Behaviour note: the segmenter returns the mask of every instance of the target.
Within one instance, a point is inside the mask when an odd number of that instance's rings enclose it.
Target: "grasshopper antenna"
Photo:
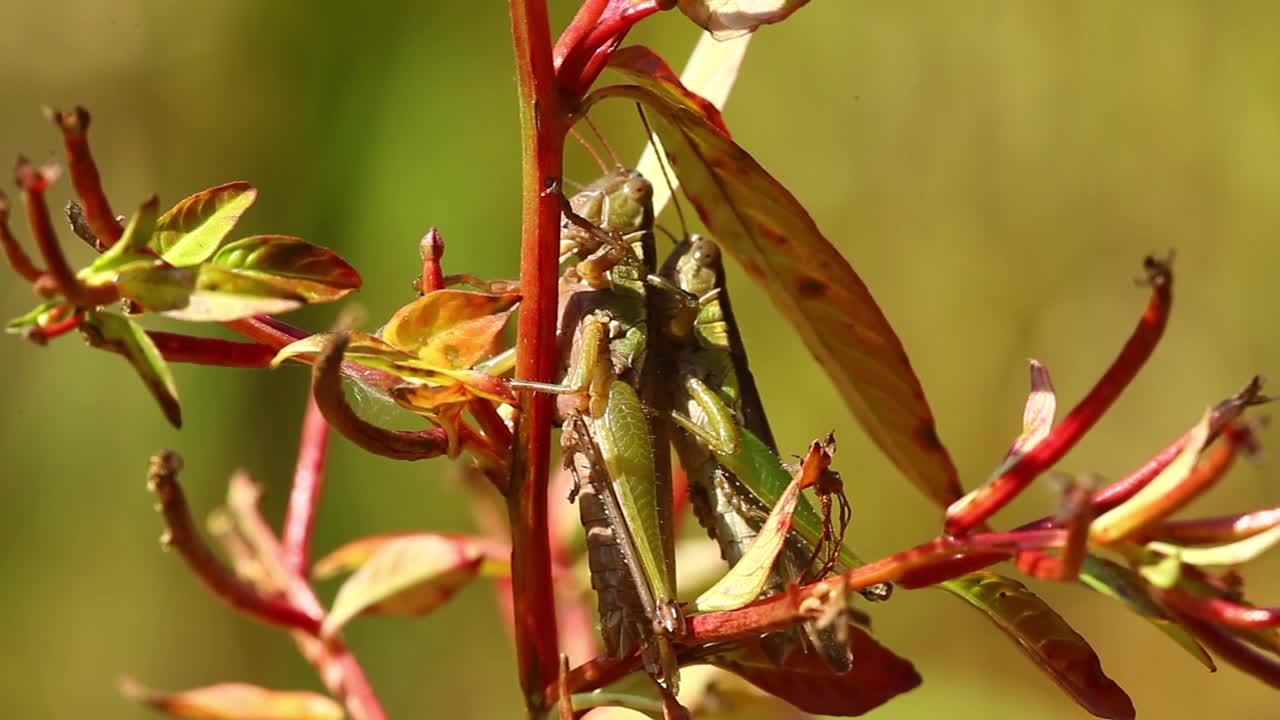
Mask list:
[[[588,114],[584,114],[583,118],[602,145],[613,162],[615,167],[622,167],[622,163],[617,153],[601,131]]]
[[[607,174],[609,171],[608,167],[592,145],[586,141],[586,140],[576,128],[570,127],[569,132],[572,136],[587,152],[595,162],[600,170],[601,174]]]
[[[655,157],[664,179],[668,187],[679,221],[683,237],[688,239],[689,233],[684,213],[675,186],[672,182],[666,163],[663,152],[659,151],[658,141],[647,118],[645,111],[640,103],[636,103],[636,107],[650,143],[655,149]],[[664,232],[676,243],[680,242],[672,234],[664,228]]]

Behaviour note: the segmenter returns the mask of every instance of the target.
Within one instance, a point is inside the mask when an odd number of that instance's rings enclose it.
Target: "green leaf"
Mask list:
[[[460,290],[444,289],[426,294],[397,311],[378,334],[393,345],[416,355],[426,367],[446,369],[467,369],[491,353],[494,340],[498,337],[520,298],[518,294],[493,294]]]
[[[807,4],[809,0],[679,0],[678,5],[682,12],[718,40],[724,40],[751,33],[760,26],[782,21],[796,10]]]
[[[1124,691],[1103,672],[1100,661],[1085,639],[1048,605],[1019,582],[995,573],[977,572],[944,582],[940,586],[984,613],[1066,692],[1087,711],[1099,717],[1111,719],[1132,719],[1135,715],[1132,702]]]
[[[1179,557],[1175,555],[1162,556],[1153,554],[1151,561],[1138,567],[1139,574],[1148,582],[1161,589],[1170,589],[1177,585],[1182,577],[1182,563]]]
[[[239,319],[261,314],[274,314],[288,312],[302,306],[306,299],[296,292],[261,280],[249,274],[243,274],[214,265],[205,264],[197,269],[189,301],[185,307],[164,312],[166,316],[186,321],[205,322],[221,322]]]
[[[449,600],[456,591],[471,581],[477,575],[483,556],[472,545],[436,535],[420,535],[394,539],[382,545],[340,588],[322,628],[322,635],[332,636],[358,614],[373,612],[395,615],[420,615],[435,609]]]
[[[686,89],[675,86],[671,71],[655,72],[651,51],[616,52],[610,63],[643,85],[611,86],[596,91],[584,101],[583,110],[608,97],[638,101],[655,111],[653,125],[687,196],[712,235],[737,258],[797,330],[868,433],[910,480],[938,504],[945,507],[962,495],[954,464],[939,440],[930,408],[900,341],[855,270],[821,233],[800,202],[725,133]]]
[[[163,312],[183,309],[188,306],[196,284],[197,268],[178,268],[160,264],[149,264],[144,266],[125,270],[118,275],[115,281],[121,295],[137,303],[145,310],[152,312]]]
[[[328,579],[340,574],[349,573],[363,566],[382,548],[391,543],[408,538],[438,537],[450,542],[465,544],[484,557],[479,570],[480,574],[495,577],[510,576],[510,548],[486,538],[469,536],[443,535],[436,533],[406,532],[394,532],[365,537],[346,543],[316,562],[312,569],[312,577],[318,580]]]
[[[1121,540],[1144,525],[1160,519],[1160,514],[1156,511],[1171,494],[1172,490],[1194,470],[1200,453],[1209,437],[1212,411],[1207,409],[1200,421],[1189,433],[1181,450],[1175,459],[1150,482],[1127,501],[1098,517],[1090,527],[1090,541],[1104,545]]]
[[[128,678],[121,681],[120,690],[128,699],[174,716],[210,720],[341,720],[346,716],[341,706],[333,700],[323,695],[307,691],[287,691],[271,690],[254,685],[241,683],[226,683],[176,692],[166,692],[149,689]]]
[[[361,278],[353,267],[331,250],[308,242],[300,238],[280,235],[262,235],[243,238],[224,245],[215,253],[208,263],[235,272],[238,276],[249,277],[300,296],[310,303],[331,302],[343,297],[361,286]]]
[[[153,195],[143,204],[127,224],[119,241],[94,260],[90,266],[77,274],[78,278],[89,285],[100,285],[114,281],[119,274],[131,269],[151,266],[157,264],[157,259],[145,250],[153,235],[158,209],[158,198]]]
[[[1151,542],[1146,545],[1148,549],[1168,555],[1175,556],[1183,563],[1199,566],[1227,566],[1240,565],[1250,562],[1280,542],[1280,525],[1247,538],[1230,543],[1215,546],[1195,547],[1186,547],[1164,542]]]
[[[775,665],[757,641],[752,641],[708,658],[707,662],[736,674],[763,690],[788,702],[808,713],[844,716],[862,715],[882,705],[891,699],[918,686],[922,680],[912,664],[881,645],[865,631],[849,624],[849,641],[855,662],[851,671],[844,674],[834,674],[816,652],[791,652],[782,666]]]
[[[1111,561],[1092,555],[1087,555],[1079,575],[1080,582],[1095,591],[1118,600],[1173,640],[1213,673],[1216,669],[1216,665],[1211,657],[1189,632],[1168,615],[1153,599],[1140,578],[1130,570]]]
[[[11,319],[6,325],[5,333],[16,334],[23,334],[29,329],[47,324],[47,316],[53,310],[65,304],[64,299],[56,298],[47,301],[21,316]]]
[[[90,345],[122,354],[133,365],[139,376],[160,405],[166,417],[174,427],[181,427],[181,413],[175,381],[165,360],[145,330],[127,318],[110,313],[98,311],[87,311],[81,323],[79,329]]]
[[[189,266],[201,263],[212,256],[243,214],[257,199],[257,190],[247,182],[239,181],[214,187],[195,194],[183,200],[158,219],[151,247],[159,252],[165,261],[176,266]]]
[[[779,501],[774,505],[766,521],[743,555],[723,577],[692,603],[693,612],[710,612],[737,609],[750,603],[760,595],[770,578],[770,572],[787,538],[800,494],[802,476],[797,475],[787,487]]]

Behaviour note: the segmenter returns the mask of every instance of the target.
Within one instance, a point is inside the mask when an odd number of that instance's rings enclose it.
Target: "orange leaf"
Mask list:
[[[242,683],[226,683],[176,692],[166,692],[149,689],[130,679],[121,680],[120,690],[128,699],[178,717],[212,720],[340,720],[345,716],[341,706],[327,696],[305,691],[278,691]]]
[[[380,332],[381,337],[395,346],[415,354],[426,366],[445,369],[460,369],[470,367],[490,353],[493,342],[505,325],[520,296],[514,293],[498,294],[446,289],[429,293],[398,310]]]

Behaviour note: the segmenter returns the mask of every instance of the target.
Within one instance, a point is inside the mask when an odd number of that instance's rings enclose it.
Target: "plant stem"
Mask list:
[[[522,153],[522,217],[521,284],[523,296],[518,328],[516,377],[523,380],[550,382],[555,368],[560,195],[559,190],[565,129],[553,63],[549,22],[545,0],[509,0],[520,106]],[[539,717],[545,713],[544,688],[558,676],[559,658],[547,518],[552,397],[524,391],[514,453],[508,507],[512,536],[512,573],[515,631],[520,678],[530,716]]]
[[[300,576],[306,576],[310,562],[311,539],[319,500],[323,488],[330,434],[329,425],[314,398],[309,397],[304,418],[295,473],[286,516],[283,535],[283,554],[286,565]]]

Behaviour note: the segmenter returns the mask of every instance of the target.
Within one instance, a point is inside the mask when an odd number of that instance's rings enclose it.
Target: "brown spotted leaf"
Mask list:
[[[493,294],[459,290],[445,289],[429,293],[398,310],[378,334],[386,341],[417,356],[426,366],[453,369],[468,368],[491,353],[493,342],[501,332],[520,297],[517,293]]]
[[[894,697],[919,686],[921,679],[912,664],[884,647],[862,629],[851,625],[849,629],[851,649],[855,660],[853,668],[849,673],[835,675],[817,653],[791,652],[783,666],[774,665],[758,642],[752,642],[709,658],[707,662],[736,674],[769,693],[789,702],[805,712],[845,716],[862,715],[882,705]]]
[[[679,0],[678,5],[682,12],[718,40],[724,40],[751,33],[760,26],[782,21],[796,10],[807,4],[809,0]]]
[[[251,278],[301,296],[309,303],[331,302],[340,299],[361,286],[361,277],[355,269],[333,251],[296,237],[279,235],[260,235],[243,238],[224,245],[209,259],[209,264],[231,271],[239,276]]]
[[[346,716],[340,705],[330,698],[314,692],[269,690],[255,685],[240,683],[227,683],[175,692],[166,692],[149,689],[126,677],[120,684],[121,693],[129,699],[176,717],[212,720],[341,720]]]
[[[584,110],[600,100],[617,97],[639,102],[653,110],[653,123],[684,191],[713,236],[740,261],[797,330],[873,440],[926,495],[944,507],[962,496],[955,468],[938,437],[931,410],[900,341],[857,273],[820,231],[798,200],[708,118],[701,105],[680,98],[688,92],[673,86],[675,73],[654,71],[651,53],[617,53],[615,67],[643,85],[610,86],[596,91],[584,101]]]
[[[1087,642],[1059,615],[1041,599],[1019,582],[995,573],[977,572],[945,582],[940,586],[984,613],[1066,692],[1084,709],[1099,717],[1111,719],[1129,719],[1136,716],[1132,702],[1123,689],[1104,673],[1099,658]]]
[[[476,576],[484,555],[470,544],[438,535],[413,535],[392,540],[378,547],[373,554],[340,588],[322,627],[322,635],[332,636],[354,617],[364,613],[376,613],[405,616],[421,615],[442,605]]]
[[[257,190],[247,182],[240,181],[217,186],[197,193],[183,200],[158,219],[151,245],[170,264],[181,267],[199,264],[212,256],[243,214],[256,200]]]

